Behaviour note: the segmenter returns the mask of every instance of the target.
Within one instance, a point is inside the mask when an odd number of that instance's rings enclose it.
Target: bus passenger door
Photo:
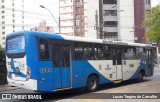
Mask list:
[[[149,76],[153,75],[153,70],[152,66],[153,64],[153,60],[152,55],[153,57],[152,52],[152,51],[147,49],[146,52],[146,67],[147,65],[146,75]]]
[[[112,53],[113,60],[112,58],[113,62],[113,80],[121,80],[122,78],[122,49],[118,48],[113,48]]]
[[[52,47],[52,52],[53,68],[53,77],[54,89],[61,88],[66,88],[71,86],[71,78],[70,74],[71,76],[70,69],[70,46],[68,45],[53,44]]]

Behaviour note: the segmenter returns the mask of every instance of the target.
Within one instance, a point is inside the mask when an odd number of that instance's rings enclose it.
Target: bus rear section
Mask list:
[[[49,42],[49,39],[47,39],[39,37],[38,40],[39,53],[38,66],[39,71],[38,78],[38,85],[37,90],[40,91],[53,91],[58,90],[67,89],[71,88],[71,58],[70,54],[71,52],[71,48],[70,44],[67,44],[67,42],[62,42],[64,41],[58,42],[60,41],[53,40]]]
[[[34,80],[30,78],[31,76],[31,70],[29,66],[27,66],[26,50],[25,35],[21,33],[19,34],[18,34],[7,36],[6,41],[6,58],[7,74],[7,80],[9,85],[21,87],[29,89],[35,90],[37,89],[36,80]]]

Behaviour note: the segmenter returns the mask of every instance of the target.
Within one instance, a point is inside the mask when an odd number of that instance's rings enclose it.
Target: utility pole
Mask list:
[[[96,26],[97,28],[98,26],[98,11],[96,10],[95,18]],[[96,30],[97,38],[98,40],[99,38],[99,34],[98,30]]]
[[[60,23],[60,16],[59,19],[59,25],[51,11],[49,9],[42,5],[40,5],[40,7],[45,9],[50,13],[57,25],[59,29],[59,34],[61,34]]]

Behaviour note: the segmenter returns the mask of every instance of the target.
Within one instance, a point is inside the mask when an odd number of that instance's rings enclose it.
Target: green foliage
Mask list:
[[[7,72],[6,67],[5,54],[5,49],[3,49],[0,45],[0,84],[6,84],[7,82],[6,78]]]
[[[147,11],[145,15],[145,18],[144,18],[142,26],[146,28],[146,36],[150,41],[154,41],[159,42],[160,40],[160,7],[158,6],[153,8],[152,8]]]

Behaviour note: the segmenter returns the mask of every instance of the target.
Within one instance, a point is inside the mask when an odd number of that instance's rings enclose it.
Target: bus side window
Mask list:
[[[49,53],[48,44],[48,40],[46,39],[41,38],[40,40],[39,38],[39,56],[41,60],[44,60],[49,59]]]
[[[75,46],[74,49],[74,57],[75,55],[74,59],[79,60],[93,60],[94,58],[94,53],[92,45],[93,44],[87,43],[76,42],[74,45]]]
[[[103,45],[103,56],[104,54],[103,59],[106,60],[111,60],[112,59],[112,55],[111,57],[112,54],[111,51],[110,46],[106,45]]]
[[[59,45],[52,45],[52,52],[53,66],[55,68],[60,67],[59,58],[60,60],[60,49]]]
[[[146,58],[145,57],[145,49],[140,47],[138,48],[137,49],[137,55],[138,59]]]
[[[83,49],[80,43],[75,43],[74,46],[75,46],[74,49],[74,54],[75,58],[74,59],[78,60],[82,59]]]
[[[69,53],[70,55],[69,50],[69,46],[67,44],[66,46],[62,46],[61,52],[62,50],[62,67],[69,67],[70,65],[70,59],[69,55],[70,57]]]
[[[127,59],[130,60],[137,59],[136,52],[136,51],[135,47],[127,47],[125,48],[125,52],[124,56],[127,61]]]

